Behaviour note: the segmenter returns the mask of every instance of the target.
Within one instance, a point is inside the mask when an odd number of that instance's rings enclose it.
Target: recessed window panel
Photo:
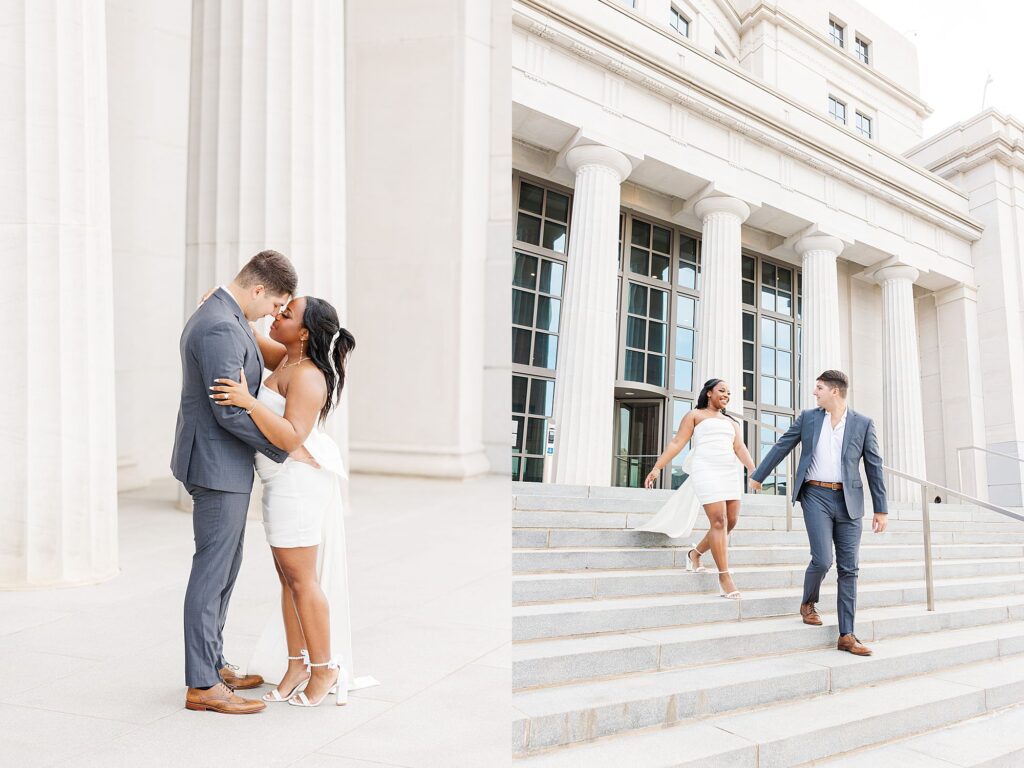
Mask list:
[[[648,384],[663,387],[665,383],[664,378],[665,358],[659,355],[647,355],[647,375],[646,380]]]
[[[556,332],[559,330],[560,311],[560,299],[541,296],[538,299],[536,326],[539,329],[547,331]]]
[[[530,414],[537,415],[548,417],[552,416],[553,407],[554,382],[549,380],[533,379],[533,384],[530,395]]]
[[[631,283],[629,286],[629,312],[633,314],[642,315],[647,315],[647,289],[642,286]]]
[[[663,320],[667,319],[666,314],[667,308],[666,293],[655,289],[650,289],[650,311],[649,316],[656,319]]]
[[[544,189],[524,181],[520,186],[519,208],[540,215],[543,209]]]
[[[636,381],[640,382],[644,381],[644,374],[645,356],[642,352],[638,352],[631,350],[626,350],[625,362],[624,379],[631,381]]]
[[[675,362],[675,380],[674,385],[675,389],[692,391],[694,389],[693,384],[693,363],[690,361],[677,359]]]
[[[666,256],[662,256],[654,254],[651,259],[651,277],[667,282],[670,280],[670,259]]]
[[[688,328],[677,327],[676,332],[676,347],[675,354],[679,357],[693,359],[694,355],[694,339],[695,335],[693,330]]]
[[[666,343],[665,324],[658,322],[649,322],[647,346],[648,351],[664,354],[666,351]]]
[[[515,261],[513,279],[513,285],[525,288],[532,289],[536,286],[538,261],[536,257],[517,252],[515,256]]]
[[[627,318],[627,346],[642,349],[646,346],[647,320],[631,316]]]
[[[568,196],[551,191],[549,191],[547,197],[547,207],[546,214],[548,218],[564,223],[568,223],[568,218],[569,200]]]
[[[549,221],[544,224],[544,236],[543,247],[547,248],[556,252],[565,253],[567,242],[567,228],[564,224],[560,224]]]
[[[544,333],[536,332],[535,339],[533,361],[534,366],[546,368],[556,368],[557,343],[558,337]]]
[[[651,227],[648,223],[634,219],[632,227],[632,234],[631,241],[634,245],[638,245],[644,248],[650,247]]]
[[[546,420],[541,418],[529,418],[527,421],[527,430],[525,444],[525,452],[532,454],[543,454]]]
[[[541,278],[539,286],[539,291],[556,296],[561,296],[562,294],[564,275],[564,266],[557,262],[545,260],[542,266],[541,273]]]
[[[512,341],[513,351],[512,358],[514,363],[528,365],[531,363],[530,354],[530,350],[532,335],[530,331],[517,328],[512,328]]]
[[[646,275],[648,270],[649,253],[645,250],[633,246],[630,253],[630,271],[636,274]]]
[[[762,345],[773,347],[775,346],[775,321],[769,318],[761,317],[761,341]]]
[[[677,316],[676,320],[678,324],[693,327],[695,323],[695,313],[696,303],[694,299],[688,296],[677,295]]]
[[[528,382],[527,377],[521,376],[513,376],[512,389],[512,412],[524,412],[526,409]]]
[[[533,326],[534,300],[535,294],[525,291],[514,289],[512,303],[512,322],[518,325]]]
[[[523,242],[535,245],[540,245],[540,239],[541,219],[521,212],[518,214],[516,239]]]
[[[665,254],[671,253],[671,234],[670,230],[658,226],[654,226],[653,231],[652,250]]]

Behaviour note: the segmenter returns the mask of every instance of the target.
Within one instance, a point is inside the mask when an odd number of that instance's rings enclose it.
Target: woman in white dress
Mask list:
[[[663,533],[673,537],[688,536],[692,530],[701,506],[709,519],[709,531],[700,542],[687,553],[687,571],[705,571],[700,564],[701,555],[710,550],[717,566],[721,595],[730,599],[740,599],[728,567],[727,537],[737,523],[743,486],[741,465],[753,473],[755,466],[743,441],[739,423],[724,410],[731,396],[728,384],[720,379],[710,379],[702,388],[695,408],[684,416],[674,437],[655,463],[654,468],[645,480],[645,487],[653,488],[661,472],[692,438],[694,444],[682,467],[689,476],[653,518],[637,530]]]
[[[282,587],[281,612],[282,620],[267,626],[247,671],[260,671],[267,680],[279,680],[277,688],[263,697],[267,702],[285,702],[299,706],[317,706],[333,692],[339,705],[346,703],[352,684],[350,623],[340,481],[344,473],[339,450],[322,428],[325,418],[338,403],[345,381],[345,363],[356,341],[340,324],[335,308],[325,300],[300,296],[282,308],[270,329],[270,338],[256,335],[267,370],[271,371],[255,398],[249,394],[243,374],[240,382],[219,378],[211,388],[216,404],[243,407],[270,442],[291,453],[304,447],[313,459],[304,462],[291,458],[279,465],[258,454],[255,466],[261,480],[263,522]]]

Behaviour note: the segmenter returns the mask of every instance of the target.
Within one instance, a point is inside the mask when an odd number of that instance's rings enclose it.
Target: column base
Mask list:
[[[60,588],[70,588],[95,585],[106,582],[120,575],[121,571],[119,567],[111,571],[103,574],[73,581],[24,582],[0,582],[0,592],[9,591],[25,591]]]
[[[350,471],[367,474],[428,477],[454,479],[464,479],[487,473],[491,468],[482,445],[468,452],[444,447],[433,448],[410,446],[363,446],[354,443],[350,447]]]

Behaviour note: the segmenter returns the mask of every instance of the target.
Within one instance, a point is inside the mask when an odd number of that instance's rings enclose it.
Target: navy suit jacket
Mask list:
[[[863,459],[874,510],[879,513],[887,513],[887,500],[880,454],[873,420],[848,408],[841,457],[843,491],[848,512],[852,518],[864,517],[864,491],[858,465]],[[793,499],[798,502],[824,420],[828,415],[822,407],[803,411],[789,429],[779,439],[751,476],[754,481],[762,482],[797,444],[801,443],[801,456],[794,481]]]
[[[255,452],[259,451],[280,464],[287,458],[287,453],[273,445],[258,429],[250,416],[238,407],[215,405],[209,388],[217,377],[239,380],[239,369],[244,369],[250,393],[255,396],[260,389],[264,362],[246,318],[232,297],[220,288],[196,310],[186,324],[180,339],[182,386],[171,464],[172,473],[180,482],[216,490],[250,494],[253,485]]]

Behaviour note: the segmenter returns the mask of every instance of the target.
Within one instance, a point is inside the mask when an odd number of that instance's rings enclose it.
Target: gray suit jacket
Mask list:
[[[182,388],[171,465],[174,477],[184,484],[192,484],[215,490],[243,493],[251,492],[254,474],[253,461],[257,450],[280,464],[288,455],[266,439],[249,416],[237,406],[218,406],[210,398],[210,388],[216,378],[239,379],[239,371],[244,368],[249,390],[255,396],[260,388],[264,363],[247,321],[234,299],[222,289],[218,289],[189,319],[181,335]]]
[[[864,517],[864,491],[858,465],[863,460],[875,512],[887,512],[886,490],[883,477],[882,463],[873,420],[848,408],[841,458],[843,491],[848,512],[854,518]],[[775,445],[750,477],[761,483],[797,444],[801,443],[801,456],[794,481],[793,500],[799,499],[826,413],[823,408],[814,408],[802,412],[786,433],[779,438]]]

